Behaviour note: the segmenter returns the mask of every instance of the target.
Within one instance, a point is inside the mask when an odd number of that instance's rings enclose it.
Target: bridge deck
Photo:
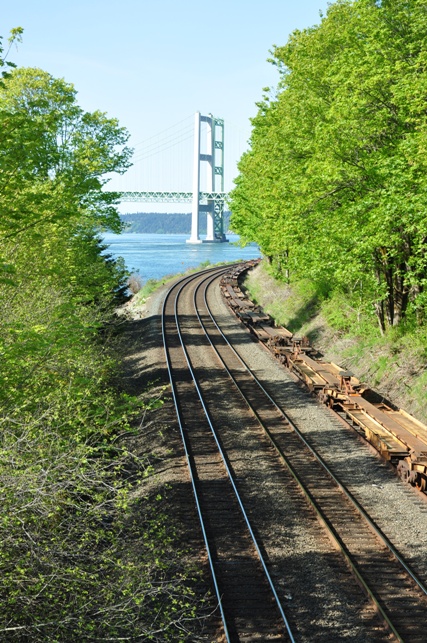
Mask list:
[[[120,197],[121,201],[134,202],[163,202],[172,203],[187,202],[191,203],[193,199],[193,192],[176,192],[166,191],[160,192],[148,191],[146,192],[132,191],[120,192]],[[199,201],[207,201],[223,202],[227,199],[228,194],[224,192],[200,192]]]

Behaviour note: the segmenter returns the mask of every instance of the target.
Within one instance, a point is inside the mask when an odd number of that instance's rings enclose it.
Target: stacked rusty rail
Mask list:
[[[352,373],[333,363],[324,361],[319,353],[311,346],[306,338],[294,336],[288,329],[275,325],[274,320],[257,305],[250,301],[240,286],[242,276],[258,262],[249,262],[240,265],[222,279],[221,288],[225,299],[236,316],[248,329],[281,363],[285,365],[324,403],[341,414],[360,434],[376,448],[383,458],[395,465],[399,474],[403,480],[425,492],[427,491],[427,426],[403,410],[385,400],[365,385]]]
[[[425,610],[427,589],[423,581],[414,573],[391,543],[348,489],[331,470],[318,452],[270,395],[239,354],[239,349],[234,348],[216,322],[205,297],[205,305],[212,321],[201,315],[200,319],[220,360],[268,436],[273,446],[286,466],[348,565],[352,573],[374,604],[390,630],[398,641],[424,641],[423,615]]]
[[[298,523],[304,534],[311,533],[313,519],[316,514],[335,545],[397,640],[425,641],[422,617],[426,610],[426,584],[411,569],[305,438],[303,432],[291,422],[239,355],[218,324],[224,322],[224,315],[215,320],[208,301],[208,287],[217,283],[219,269],[198,275],[184,278],[170,289],[164,303],[162,322],[165,352],[176,409],[200,521],[227,641],[294,640],[292,633],[301,620],[307,620],[315,593],[307,589],[313,574],[292,561],[294,548],[278,556],[277,543],[290,542],[284,534]],[[333,587],[337,583],[355,598],[348,605],[358,604],[362,621],[373,608],[360,602],[359,587],[346,573],[347,583],[342,575],[341,564],[334,560]],[[305,584],[293,584],[299,594],[291,604],[287,592],[289,569],[291,565],[298,577],[305,574]],[[390,640],[376,619],[370,617],[371,631],[381,641]],[[304,515],[304,508],[294,501],[298,485],[313,510]]]

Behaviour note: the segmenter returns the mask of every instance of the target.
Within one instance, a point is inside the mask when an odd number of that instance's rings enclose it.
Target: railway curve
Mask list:
[[[180,281],[168,292],[163,311],[163,334],[173,393],[192,477],[195,496],[222,615],[226,641],[275,640],[310,640],[310,623],[328,622],[328,632],[316,631],[316,640],[387,640],[391,630],[396,640],[423,641],[424,633],[418,623],[426,608],[424,583],[421,572],[399,567],[402,557],[375,526],[348,493],[346,501],[344,487],[327,468],[322,470],[322,457],[303,445],[296,426],[283,411],[282,402],[255,381],[238,351],[254,348],[252,338],[230,321],[230,316],[218,300],[220,269]],[[313,569],[296,570],[295,559],[305,533],[315,543],[310,552]],[[320,601],[312,587],[318,587],[321,566],[326,578]],[[349,567],[364,589],[365,596],[350,578]],[[358,617],[349,613],[349,604],[357,605]],[[222,313],[211,313],[209,298]],[[211,527],[220,525],[219,535],[212,535]],[[388,628],[384,628],[375,612],[380,613]],[[330,532],[319,530],[319,519]],[[250,586],[249,596],[242,590]],[[224,335],[220,331],[221,325],[226,327]]]

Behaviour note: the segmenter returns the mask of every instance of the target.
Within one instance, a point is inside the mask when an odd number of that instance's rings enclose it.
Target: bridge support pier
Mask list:
[[[190,239],[186,242],[194,244],[201,243],[199,236],[199,212],[200,176],[200,123],[201,125],[200,116],[200,112],[196,112],[195,116],[194,139],[194,154],[193,177],[193,190],[192,209],[191,234]]]
[[[179,203],[183,202],[192,203],[191,235],[187,242],[195,244],[204,243],[219,243],[228,241],[224,232],[223,215],[225,203],[227,196],[224,192],[224,121],[211,115],[203,116],[198,111],[195,115],[194,136],[193,192],[174,192],[170,191],[156,192],[120,192],[121,201],[153,203]],[[200,168],[202,160],[207,162],[207,190],[200,192]],[[207,221],[207,234],[205,239],[200,239],[200,212],[206,213]],[[201,153],[201,122],[206,122],[207,130],[206,153]]]
[[[204,117],[198,111],[195,115],[194,147],[193,190],[191,235],[187,243],[219,243],[228,241],[225,236],[223,226],[224,199],[215,198],[216,193],[223,193],[224,187],[224,120],[215,118],[210,114]],[[212,194],[213,198],[208,199],[207,204],[201,204],[200,181],[200,172],[201,160],[208,163],[207,176],[207,183],[206,192]],[[206,239],[201,241],[199,235],[200,212],[206,212],[207,218],[207,230]],[[207,128],[206,153],[201,153],[201,122],[206,122]],[[220,182],[220,190],[216,189],[217,177]],[[218,127],[222,131],[219,138],[216,132]],[[218,163],[217,155],[221,155]]]

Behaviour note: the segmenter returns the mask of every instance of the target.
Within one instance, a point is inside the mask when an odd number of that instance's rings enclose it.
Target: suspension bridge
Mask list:
[[[187,243],[218,243],[227,242],[224,226],[224,211],[227,195],[224,189],[224,121],[210,114],[206,116],[197,111],[194,117],[193,140],[193,160],[192,191],[159,190],[145,191],[120,190],[120,201],[125,202],[168,203],[191,203],[191,233]],[[177,144],[173,137],[163,137],[160,147],[149,143],[145,145],[146,153],[139,156],[145,159],[157,153],[157,148],[168,148]],[[200,224],[202,215],[206,215],[206,235],[205,239],[200,238]],[[205,163],[206,174],[202,185],[202,177],[201,168]],[[188,140],[190,136],[181,135],[179,141]],[[187,132],[184,128],[184,134],[188,133],[189,128],[187,123]]]

